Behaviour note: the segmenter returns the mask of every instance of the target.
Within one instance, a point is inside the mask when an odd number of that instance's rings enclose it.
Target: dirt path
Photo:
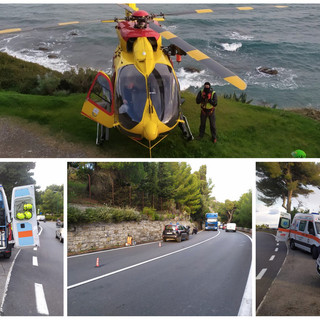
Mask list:
[[[92,146],[85,146],[85,145],[68,142],[61,137],[50,134],[49,131],[39,125],[33,123],[31,124],[22,120],[7,117],[3,118],[0,118],[0,158],[71,158],[100,157],[106,157],[106,153],[102,154],[93,142]]]

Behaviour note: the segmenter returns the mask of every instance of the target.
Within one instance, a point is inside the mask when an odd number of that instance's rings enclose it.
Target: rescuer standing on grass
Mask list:
[[[200,124],[198,140],[203,138],[205,132],[206,120],[209,117],[211,136],[212,134],[212,143],[216,143],[217,139],[216,138],[215,115],[215,109],[217,105],[217,95],[215,91],[213,91],[209,82],[205,82],[203,90],[200,90],[196,98],[196,103],[201,105],[201,109],[200,120]]]

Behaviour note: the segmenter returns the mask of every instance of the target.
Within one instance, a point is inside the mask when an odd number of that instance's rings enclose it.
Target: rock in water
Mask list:
[[[260,72],[272,75],[274,75],[278,74],[278,71],[276,69],[267,67],[259,67],[258,70]]]

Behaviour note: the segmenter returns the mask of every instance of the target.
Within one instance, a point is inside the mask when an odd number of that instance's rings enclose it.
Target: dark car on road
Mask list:
[[[168,225],[166,225],[163,231],[163,240],[164,242],[168,240],[169,239],[176,240],[177,242],[181,242],[181,240],[188,240],[189,238],[189,228],[182,225],[176,224]]]

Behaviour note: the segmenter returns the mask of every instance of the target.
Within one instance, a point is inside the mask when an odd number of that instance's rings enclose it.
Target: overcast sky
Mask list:
[[[36,166],[34,170],[34,176],[33,176],[36,181],[36,185],[41,187],[40,190],[44,191],[47,186],[54,184],[59,185],[63,185],[65,182],[67,170],[67,164],[65,160],[61,159],[41,159],[36,161]]]
[[[270,207],[265,206],[264,202],[257,200],[256,207],[256,224],[260,225],[263,224],[269,224],[270,227],[277,227],[278,223],[280,212],[287,212],[282,206],[282,201],[278,200],[276,204]],[[292,210],[294,207],[298,207],[298,200],[302,201],[302,206],[304,209],[308,209],[312,212],[320,212],[320,190],[316,188],[310,187],[314,192],[307,197],[301,196],[297,198],[293,198],[292,203]],[[259,195],[257,192],[257,197]]]
[[[239,200],[242,194],[247,192],[255,186],[255,161],[248,159],[194,159],[185,161],[190,164],[192,168],[192,172],[199,170],[200,166],[205,164],[207,167],[207,179],[211,178],[214,185],[212,192],[212,194],[218,202],[223,202],[228,199],[231,200]]]

